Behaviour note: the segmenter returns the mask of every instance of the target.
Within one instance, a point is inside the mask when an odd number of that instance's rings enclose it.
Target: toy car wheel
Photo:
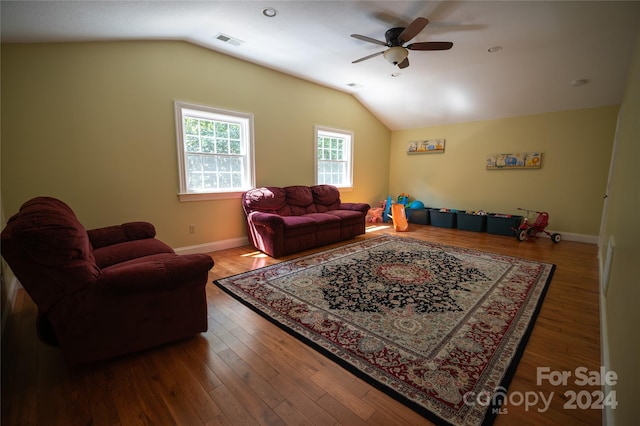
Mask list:
[[[562,238],[561,234],[557,233],[555,233],[551,235],[551,238],[554,243],[559,243],[562,239]]]
[[[521,230],[517,230],[516,237],[519,241],[523,241],[527,239],[528,232],[527,231],[529,230],[522,229]]]

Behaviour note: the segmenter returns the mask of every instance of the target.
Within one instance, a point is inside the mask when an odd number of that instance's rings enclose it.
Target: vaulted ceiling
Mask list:
[[[185,40],[213,50],[352,94],[392,130],[616,104],[621,102],[640,25],[640,1],[313,1],[8,1],[1,2],[1,36],[3,42],[32,42],[122,40]],[[427,18],[430,23],[409,42],[451,41],[453,48],[440,51],[409,51],[410,66],[401,70],[385,60],[382,54],[353,65],[353,60],[384,51],[387,47],[351,37],[353,33],[384,42],[386,30],[393,27],[405,27],[417,17]]]

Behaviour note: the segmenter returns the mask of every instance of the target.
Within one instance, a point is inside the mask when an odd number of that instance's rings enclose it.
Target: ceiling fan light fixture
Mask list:
[[[395,46],[386,50],[383,54],[384,58],[391,64],[396,65],[400,63],[406,59],[408,55],[408,51],[404,48],[400,46]]]

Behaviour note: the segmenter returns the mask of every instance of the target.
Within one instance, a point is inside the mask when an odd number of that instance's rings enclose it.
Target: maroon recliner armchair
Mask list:
[[[121,355],[192,336],[207,330],[207,306],[205,290],[209,271],[214,265],[213,258],[204,254],[177,255],[171,247],[156,239],[154,226],[146,222],[133,222],[87,231],[78,220],[71,208],[61,201],[50,197],[37,197],[23,204],[18,213],[11,217],[1,235],[1,254],[38,308],[37,332],[40,339],[46,343],[60,346],[64,357],[69,364],[83,363]]]

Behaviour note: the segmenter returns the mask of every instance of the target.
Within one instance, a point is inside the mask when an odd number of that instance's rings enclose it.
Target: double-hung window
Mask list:
[[[316,140],[315,150],[316,156],[316,184],[329,184],[339,187],[345,188],[353,186],[352,178],[353,160],[353,132],[316,126],[315,128]]]
[[[248,190],[254,186],[253,144],[253,118],[251,114],[224,110],[179,102],[175,102],[176,123],[177,131],[180,181],[180,197],[182,201],[191,200],[224,198]]]

